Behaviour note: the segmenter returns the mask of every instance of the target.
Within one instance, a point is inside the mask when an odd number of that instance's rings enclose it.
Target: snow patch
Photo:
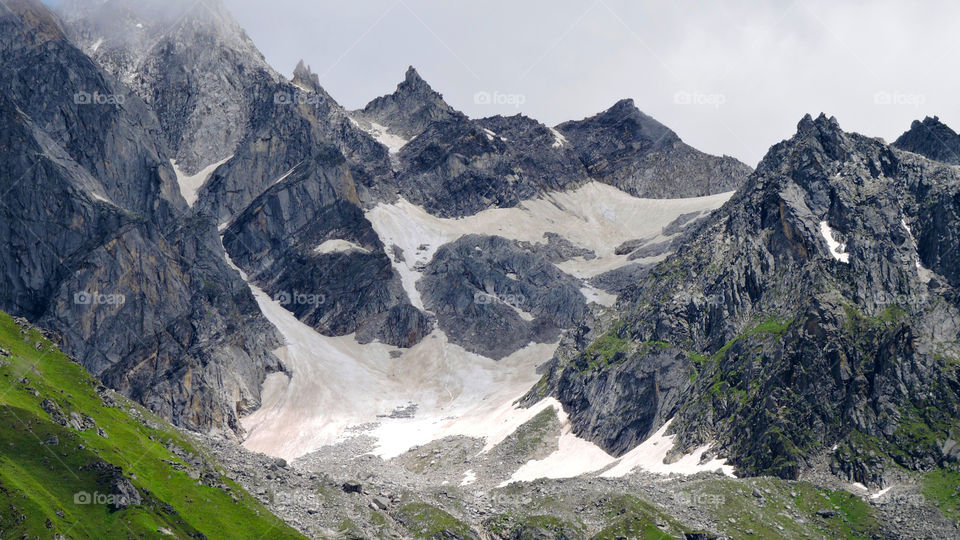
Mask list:
[[[369,250],[353,242],[341,239],[330,239],[332,240],[327,240],[314,248],[314,253],[318,254],[341,253],[360,252],[365,253],[369,253]]]
[[[914,251],[914,265],[922,282],[928,283],[933,278],[934,274],[933,272],[922,265],[917,248],[917,243],[910,228],[906,223],[905,219],[901,218],[901,224],[907,233]]]
[[[833,231],[827,222],[828,221],[821,221],[819,225],[821,234],[824,238],[828,245],[829,250],[834,259],[840,261],[840,262],[849,264],[849,254],[845,252],[846,250],[846,245],[839,242],[834,239]]]
[[[91,45],[91,50],[92,52],[96,52],[100,47],[103,44],[104,40],[103,38],[100,38]]]
[[[580,289],[581,294],[583,295],[588,303],[593,302],[606,307],[612,307],[616,302],[617,296],[589,285],[586,285]]]
[[[890,486],[870,495],[869,498],[874,500],[877,499],[881,498],[883,496],[891,490],[892,486]]]
[[[476,473],[472,469],[464,472],[462,482],[461,480],[460,486],[467,486],[472,484],[476,482],[477,478]]]
[[[369,134],[378,142],[387,148],[390,154],[394,154],[399,152],[403,146],[409,143],[409,140],[390,132],[388,127],[375,122],[370,122],[365,125],[350,117],[349,119],[353,125]]]
[[[598,257],[591,260],[576,258],[557,264],[558,269],[584,279],[632,263],[613,252],[620,243],[637,238],[659,238],[664,227],[682,214],[713,211],[728,200],[732,192],[704,197],[681,199],[639,199],[604,183],[590,182],[575,190],[549,193],[535,199],[527,200],[512,208],[492,208],[470,216],[455,219],[439,218],[402,198],[395,203],[378,205],[365,214],[385,246],[397,245],[404,251],[405,262],[392,261],[414,306],[424,309],[420,295],[414,284],[421,276],[421,267],[430,261],[439,247],[468,234],[498,235],[504,238],[542,244],[546,232],[557,233],[578,246],[593,250]],[[610,297],[599,296],[600,303],[612,301]]]
[[[699,472],[720,470],[727,476],[734,477],[733,466],[727,465],[725,459],[714,458],[706,461],[702,460],[704,453],[708,450],[710,445],[704,445],[687,454],[670,464],[664,463],[667,453],[673,448],[675,435],[665,435],[672,422],[672,418],[664,424],[659,430],[646,440],[628,453],[621,457],[617,465],[600,475],[604,477],[615,477],[624,476],[638,469],[659,474],[672,474],[691,475]]]
[[[182,196],[187,202],[189,206],[193,206],[197,200],[199,191],[209,177],[217,168],[231,159],[233,155],[227,157],[202,169],[193,175],[189,175],[179,169],[175,160],[171,160],[171,164],[176,174],[178,183]]]
[[[602,469],[616,460],[596,445],[573,434],[571,424],[560,403],[552,398],[546,398],[533,407],[539,411],[547,407],[553,407],[562,424],[561,433],[558,443],[558,449],[543,459],[528,461],[512,474],[509,479],[501,483],[498,487],[502,487],[514,482],[527,482],[542,478],[570,478]]]
[[[294,170],[302,164],[302,162],[301,162],[279,177],[271,183],[271,187],[274,185],[278,184],[284,180],[292,174]]]
[[[552,133],[554,137],[554,142],[551,147],[558,148],[562,147],[568,144],[567,139],[559,131],[551,127],[547,129],[549,129]]]
[[[493,131],[487,128],[481,128],[488,139],[488,140],[492,141],[496,139],[500,139],[501,141],[505,141],[507,140],[503,138]]]
[[[733,478],[733,468],[722,459],[702,460],[703,454],[709,449],[709,445],[705,445],[669,464],[663,462],[672,447],[674,436],[665,434],[672,420],[667,422],[651,437],[620,458],[613,457],[596,445],[573,434],[568,416],[556,400],[548,398],[539,403],[554,407],[562,424],[558,450],[541,460],[530,460],[513,473],[510,479],[500,484],[500,488],[512,482],[529,481],[541,478],[569,478],[607,469],[598,476],[609,478],[625,476],[638,469],[665,475],[673,474],[688,475],[719,470]]]

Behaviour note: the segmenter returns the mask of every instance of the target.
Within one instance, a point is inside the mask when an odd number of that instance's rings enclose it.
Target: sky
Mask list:
[[[916,119],[934,115],[960,131],[960,71],[958,65],[960,2],[933,0],[912,3],[895,0],[698,0],[269,0],[223,0],[272,66],[289,77],[298,59],[306,60],[329,93],[347,108],[359,108],[373,98],[392,91],[410,64],[454,107],[473,117],[521,113],[551,125],[596,114],[623,98],[633,98],[639,108],[676,131],[686,142],[706,152],[731,155],[755,166],[770,146],[791,135],[804,113],[835,115],[843,128],[892,141]]]

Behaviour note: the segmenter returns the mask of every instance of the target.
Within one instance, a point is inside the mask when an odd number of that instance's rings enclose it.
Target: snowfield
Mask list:
[[[600,476],[609,478],[625,476],[637,470],[667,475],[672,474],[689,475],[707,471],[722,470],[724,474],[733,477],[733,467],[726,464],[725,460],[715,458],[701,463],[702,456],[709,448],[708,444],[670,464],[664,463],[664,459],[672,448],[674,436],[665,434],[672,420],[665,423],[654,435],[620,458],[615,458],[596,445],[573,434],[570,422],[560,403],[551,397],[539,402],[533,409],[541,410],[545,407],[554,407],[562,424],[562,430],[557,451],[541,460],[531,460],[518,469],[509,480],[502,483],[501,487],[513,482],[532,481],[541,478],[568,478],[601,471]]]
[[[537,199],[525,201],[513,208],[493,208],[465,218],[440,218],[403,199],[391,204],[379,204],[365,214],[386,246],[397,245],[403,250],[405,262],[394,261],[394,265],[413,304],[423,310],[422,301],[414,283],[422,276],[417,266],[430,261],[439,247],[468,234],[498,235],[510,239],[538,243],[545,243],[544,233],[557,233],[576,245],[593,250],[598,257],[589,261],[579,257],[556,265],[562,270],[579,278],[588,278],[630,263],[625,255],[614,255],[614,249],[625,241],[641,238],[658,241],[664,227],[683,214],[713,211],[732,197],[732,192],[704,197],[683,199],[639,199],[611,186],[597,182],[591,182],[573,191],[551,193]],[[587,291],[586,298],[609,306],[610,297],[595,291]],[[652,262],[664,257],[657,257],[644,262]]]
[[[170,160],[177,177],[177,181],[182,195],[190,207],[196,203],[198,197],[198,193],[201,188],[217,168],[231,159],[234,155],[231,155],[218,162],[208,165],[193,175],[189,175],[179,169],[175,160]]]
[[[352,117],[348,117],[351,123],[356,127],[364,131],[370,135],[379,143],[387,148],[390,154],[396,154],[410,141],[398,135],[389,132],[389,128],[378,123],[362,120],[358,121]]]
[[[515,410],[512,404],[540,379],[535,367],[552,356],[557,344],[533,344],[498,362],[473,354],[449,342],[441,331],[437,330],[411,349],[404,350],[380,344],[359,345],[353,335],[337,337],[323,336],[301,321],[256,286],[250,285],[258,303],[267,318],[280,330],[287,344],[275,352],[289,372],[271,374],[263,384],[261,409],[243,419],[243,425],[249,434],[243,445],[250,449],[291,460],[338,441],[352,428],[377,423],[368,433],[380,441],[375,453],[385,458],[395,457],[416,446],[450,435],[482,437],[496,444],[532,416],[526,409]],[[417,406],[415,418],[386,418],[393,412],[413,404]],[[390,351],[403,351],[399,358],[391,358]]]
[[[552,357],[558,344],[531,344],[498,362],[472,353],[450,342],[439,328],[409,350],[376,343],[360,345],[353,335],[330,337],[319,334],[254,285],[249,285],[262,311],[281,333],[286,344],[275,351],[287,371],[269,375],[262,387],[262,407],[242,420],[248,449],[292,460],[362,433],[376,440],[372,452],[387,460],[417,447],[452,435],[483,439],[485,454],[544,409],[554,407],[562,424],[557,451],[543,459],[519,464],[507,483],[545,477],[557,478],[600,473],[619,477],[637,469],[667,474],[722,469],[729,475],[731,470],[720,459],[699,463],[706,446],[668,466],[662,460],[672,446],[672,437],[664,435],[668,425],[619,460],[592,443],[576,436],[560,403],[550,397],[527,409],[514,405],[541,378],[536,369]],[[438,248],[467,234],[489,234],[529,242],[545,242],[544,233],[557,233],[579,246],[594,250],[598,258],[588,261],[580,257],[557,266],[582,279],[627,263],[626,256],[614,254],[614,249],[625,240],[662,237],[662,229],[680,215],[713,210],[723,204],[732,194],[677,200],[638,199],[612,187],[593,182],[574,191],[550,194],[509,209],[491,209],[463,219],[441,219],[402,199],[393,204],[380,204],[365,213],[390,253],[393,244],[402,249],[405,261],[392,260],[415,307],[424,308],[415,285],[423,265],[431,260]],[[332,240],[315,247],[320,254],[364,248],[342,240]],[[583,284],[582,294],[590,301],[611,306],[616,297]],[[450,481],[468,486],[477,480],[473,471]]]
[[[821,234],[825,240],[828,246],[830,254],[834,259],[843,263],[849,264],[849,254],[845,252],[846,250],[846,245],[839,242],[834,238],[833,230],[826,221],[821,221],[819,225]]]

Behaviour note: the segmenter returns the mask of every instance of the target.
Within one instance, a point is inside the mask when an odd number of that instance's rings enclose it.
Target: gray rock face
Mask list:
[[[172,169],[162,157],[167,148],[157,140],[161,130],[156,118],[145,104],[124,87],[102,72],[81,52],[68,43],[59,20],[43,6],[27,0],[11,3],[12,10],[0,11],[0,55],[4,76],[0,81],[0,93],[4,94],[75,161],[99,181],[98,193],[119,205],[158,221],[167,222],[186,207],[178,191]],[[123,159],[101,159],[105,156],[123,156]]]
[[[389,132],[408,140],[416,137],[426,130],[433,123],[465,119],[464,115],[451,107],[444,101],[442,95],[433,90],[420,76],[412,66],[407,69],[404,80],[397,87],[394,93],[376,98],[359,111],[355,111],[355,115],[368,122],[375,122],[388,128]]]
[[[540,243],[522,242],[518,242],[519,246],[529,251],[533,251],[551,262],[556,263],[567,261],[577,257],[581,257],[588,261],[596,258],[596,253],[592,250],[577,246],[565,238],[556,233],[547,232],[543,235],[547,242]]]
[[[866,484],[880,485],[891,462],[913,470],[945,462],[939,445],[957,428],[960,388],[956,370],[950,367],[960,351],[957,295],[944,261],[960,224],[956,221],[960,174],[956,169],[891,149],[878,140],[843,132],[834,119],[805,117],[794,137],[773,147],[744,187],[721,209],[694,227],[686,244],[620,297],[618,320],[588,321],[562,345],[547,376],[547,387],[567,407],[576,430],[614,453],[624,453],[672,416],[681,451],[713,440],[719,454],[729,458],[741,474],[770,474],[795,479],[811,457],[837,445],[830,455],[835,472]],[[649,406],[643,375],[660,391],[656,407]]]
[[[238,214],[259,195],[296,167],[311,159],[326,146],[335,146],[348,161],[357,191],[357,202],[388,199],[393,190],[392,171],[387,150],[351,122],[342,108],[326,94],[305,90],[291,83],[263,80],[254,90],[253,105],[249,126],[232,159],[217,169],[200,191],[197,207],[220,222],[226,221]],[[302,73],[301,78],[310,77]]]
[[[585,300],[579,290],[579,282],[559,270],[545,258],[522,248],[515,242],[494,236],[468,235],[439,249],[424,271],[424,276],[417,284],[426,308],[437,315],[439,325],[453,342],[472,352],[496,359],[502,358],[532,342],[547,343],[557,340],[561,329],[571,327],[584,315],[586,308]]]
[[[400,151],[399,190],[403,196],[435,215],[450,217],[470,215],[491,207],[510,207],[548,191],[574,187],[586,180],[585,171],[569,148],[555,147],[555,138],[548,128],[531,119],[519,115],[507,118],[497,117],[473,121],[461,115],[448,120],[435,122]]]
[[[162,125],[165,138],[180,168],[191,174],[210,164],[218,162],[231,155],[245,134],[251,114],[251,92],[265,74],[272,79],[280,79],[266,64],[262,56],[219,0],[150,2],[135,0],[66,0],[58,9],[74,42],[116,78],[128,84],[144,100],[152,104]]]
[[[590,118],[560,124],[557,128],[577,151],[591,178],[614,186],[638,197],[661,198],[693,197],[732,191],[739,187],[750,173],[751,168],[733,158],[711,156],[698,151],[683,143],[673,131],[638,110],[631,99],[626,99],[619,102],[606,111]]]
[[[944,124],[936,117],[927,117],[922,121],[916,120],[912,123],[911,128],[897,139],[892,145],[897,148],[922,155],[931,159],[954,165],[960,165],[960,136],[948,126]]]
[[[638,262],[634,262],[600,274],[591,278],[589,282],[592,286],[612,294],[618,295],[641,281],[644,276],[649,272],[653,265]]]
[[[356,332],[361,343],[377,340],[393,345],[410,348],[433,328],[427,316],[411,306],[380,240],[358,206],[355,187],[346,162],[337,149],[328,148],[297,168],[285,179],[269,188],[242,212],[224,233],[224,245],[234,261],[256,282],[300,319],[327,335],[342,335]],[[330,250],[324,248],[329,245],[338,246]]]
[[[208,221],[183,214],[185,205],[174,185],[163,142],[156,138],[157,117],[134,95],[126,92],[68,42],[54,16],[38,2],[19,0],[0,14],[3,91],[0,95],[0,139],[5,141],[0,152],[4,200],[0,208],[0,269],[8,284],[0,295],[2,310],[23,316],[62,335],[62,347],[108,383],[182,425],[196,430],[239,430],[238,414],[259,405],[260,385],[267,372],[281,368],[269,351],[279,343],[276,334],[259,312],[250,292],[223,258],[215,228]],[[108,103],[73,99],[82,92],[121,99]],[[29,86],[27,77],[37,77]]]

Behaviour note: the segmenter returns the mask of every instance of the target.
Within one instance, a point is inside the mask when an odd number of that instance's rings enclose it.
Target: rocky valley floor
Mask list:
[[[443,439],[388,460],[367,453],[376,441],[361,434],[292,462],[255,453],[228,441],[205,439],[230,475],[271,511],[311,538],[856,538],[960,538],[960,528],[937,508],[945,503],[931,497],[930,485],[917,475],[903,474],[900,483],[873,494],[860,486],[843,483],[827,472],[809,473],[799,482],[767,477],[736,479],[717,471],[687,475],[660,475],[641,471],[614,479],[595,473],[572,478],[505,483],[519,463],[550,450],[543,435],[558,427],[555,419],[544,415],[484,455],[482,440],[459,437]]]

